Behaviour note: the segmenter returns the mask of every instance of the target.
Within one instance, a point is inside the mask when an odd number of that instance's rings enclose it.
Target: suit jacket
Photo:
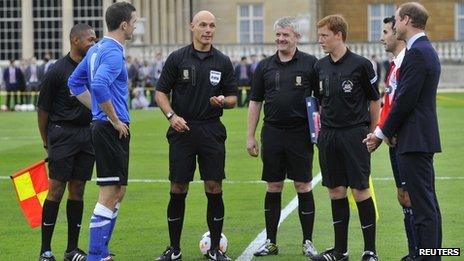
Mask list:
[[[9,67],[6,67],[3,72],[3,78],[5,85],[7,91],[15,91],[22,90],[26,87],[25,86],[24,76],[21,70],[17,67],[15,68],[16,82],[15,84],[11,84],[10,81]]]
[[[251,67],[248,63],[246,66],[246,70],[247,78],[245,79],[240,79],[241,70],[241,66],[243,66],[239,63],[235,68],[235,76],[238,83],[238,86],[250,86],[252,77],[251,68]]]
[[[37,73],[38,82],[41,82],[43,78],[44,74],[44,67],[42,66],[36,65],[36,75]],[[29,65],[26,69],[24,74],[26,82],[27,83],[29,83],[32,75],[31,70],[31,65]]]
[[[437,54],[426,36],[422,36],[415,41],[409,51],[406,52],[403,62],[400,68],[400,78],[390,113],[383,126],[382,131],[384,135],[390,138],[397,134],[397,147],[399,153],[414,152],[418,152],[433,153],[441,151],[437,116],[436,109],[436,96],[441,69],[440,62]]]

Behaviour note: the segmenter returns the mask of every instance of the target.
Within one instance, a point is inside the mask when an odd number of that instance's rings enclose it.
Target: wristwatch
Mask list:
[[[167,113],[166,114],[166,118],[169,120],[176,114],[172,111],[171,111]]]

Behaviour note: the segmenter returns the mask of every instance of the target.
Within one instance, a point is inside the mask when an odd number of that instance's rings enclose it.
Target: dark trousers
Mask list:
[[[249,100],[249,96],[251,91],[249,86],[239,86],[237,92],[237,106],[239,107],[243,107],[248,106]],[[243,95],[242,91],[245,90],[246,94],[245,93],[245,97],[243,100],[242,93]]]
[[[397,154],[398,164],[400,172],[405,179],[407,190],[408,190],[415,219],[414,226],[417,237],[418,248],[440,248],[442,243],[442,223],[440,209],[436,195],[435,184],[435,174],[433,164],[433,153],[425,153],[416,152],[412,153],[402,153]],[[417,260],[440,260],[440,257],[433,257],[419,256]]]
[[[18,104],[18,98],[17,91],[7,91],[6,101],[5,105],[10,109],[8,110],[14,110],[15,105]],[[11,106],[10,102],[12,95],[13,97],[13,103]]]
[[[26,104],[30,104],[37,105],[39,86],[40,88],[40,83],[38,82],[31,82],[27,84],[26,89],[27,94],[25,95],[24,102]]]

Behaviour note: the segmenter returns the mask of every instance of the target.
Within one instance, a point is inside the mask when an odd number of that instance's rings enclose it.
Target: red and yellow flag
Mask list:
[[[17,172],[11,176],[12,181],[15,188],[19,203],[26,218],[31,228],[37,227],[41,225],[42,215],[42,207],[48,192],[48,180],[46,168],[44,159],[28,167]]]
[[[376,221],[378,221],[380,217],[376,200],[376,196],[375,192],[374,185],[372,178],[372,176],[370,176],[369,179],[369,187],[371,196],[374,204],[376,217]],[[349,204],[352,210],[357,211],[357,205],[353,195],[351,192],[351,190],[348,191],[348,196]]]

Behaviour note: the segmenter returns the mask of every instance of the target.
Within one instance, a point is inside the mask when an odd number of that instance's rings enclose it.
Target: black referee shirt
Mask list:
[[[321,59],[316,63],[315,68],[319,78],[318,95],[322,107],[321,116],[321,123],[322,127],[337,128],[345,128],[370,124],[368,109],[370,100],[374,101],[379,99],[379,91],[373,85],[378,77],[374,71],[371,62],[365,58],[352,52],[348,49],[345,55],[339,60],[334,62],[329,55]]]
[[[277,53],[261,61],[258,65],[254,73],[251,90],[250,100],[261,102],[264,100],[264,122],[277,127],[292,127],[307,124],[307,115],[305,101],[305,97],[311,96],[311,92],[317,85],[317,76],[314,70],[314,66],[317,61],[315,57],[306,53],[302,52],[297,49],[291,60],[287,62],[281,62]]]
[[[156,88],[159,91],[168,94],[172,91],[172,107],[175,113],[183,118],[187,121],[191,120],[200,121],[218,118],[223,115],[223,108],[210,106],[209,97],[222,95],[227,96],[235,96],[237,93],[237,86],[232,63],[228,57],[213,47],[206,54],[202,52],[203,60],[192,44],[177,50],[170,54],[166,61]]]
[[[56,61],[52,67],[47,71],[41,84],[37,107],[49,113],[49,120],[52,122],[66,123],[81,126],[88,126],[90,123],[92,118],[91,111],[88,109],[73,96],[71,94],[67,85],[68,79],[71,74],[78,65],[75,61],[73,61],[68,53],[66,56]]]

